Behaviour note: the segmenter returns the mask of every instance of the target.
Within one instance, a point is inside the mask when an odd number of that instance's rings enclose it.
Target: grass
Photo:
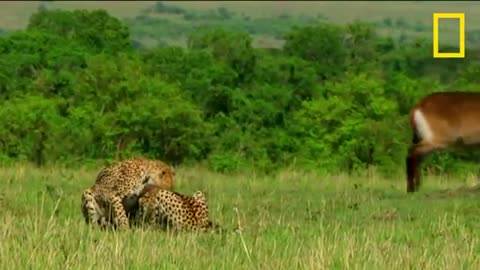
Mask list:
[[[58,168],[37,169],[24,165],[3,167],[0,171],[0,221],[2,225],[0,248],[0,269],[260,269],[403,269],[410,268],[433,269],[478,269],[480,265],[478,189],[469,188],[475,179],[450,179],[446,177],[426,177],[420,193],[406,195],[403,176],[391,181],[377,176],[370,177],[326,176],[289,171],[282,172],[276,176],[262,177],[251,174],[229,176],[210,172],[199,168],[179,168],[177,175],[178,191],[190,194],[197,189],[205,191],[209,202],[211,218],[230,230],[241,225],[241,233],[208,234],[178,233],[138,229],[124,232],[101,231],[87,227],[80,212],[80,196],[82,189],[92,184],[96,170],[85,169],[69,170]]]

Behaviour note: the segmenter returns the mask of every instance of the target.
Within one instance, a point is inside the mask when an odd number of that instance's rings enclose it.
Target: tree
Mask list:
[[[109,15],[105,10],[93,10],[95,11],[81,10],[68,11],[60,10],[48,10],[46,11],[34,13],[30,18],[27,28],[27,30],[38,30],[43,31],[67,38],[67,39],[76,41],[90,49],[94,52],[101,52],[114,53],[128,51],[132,50],[129,31],[128,27],[122,23],[119,19]]]
[[[323,167],[329,170],[345,170],[353,172],[371,165],[377,164],[386,168],[392,169],[400,157],[394,153],[403,150],[405,146],[398,138],[406,138],[402,129],[393,126],[403,127],[407,122],[398,120],[396,114],[397,108],[394,100],[385,97],[384,88],[381,81],[363,74],[350,75],[340,82],[329,82],[324,86],[328,91],[329,95],[304,102],[302,108],[294,114],[288,125],[291,136],[298,138],[296,148],[303,164]],[[383,127],[390,125],[389,129]]]
[[[0,59],[0,78],[3,82],[4,91],[0,93],[0,98],[7,98],[12,96],[29,92],[41,92],[47,95],[58,95],[62,96],[69,95],[69,91],[66,87],[70,82],[68,73],[81,69],[85,67],[84,48],[74,41],[69,41],[62,37],[53,34],[40,31],[30,30],[32,31],[19,31],[11,35],[0,38],[0,51],[3,55]]]
[[[3,154],[11,158],[33,162],[38,165],[43,165],[62,156],[62,145],[58,144],[62,137],[62,124],[65,120],[57,113],[56,106],[57,101],[36,95],[28,95],[15,97],[4,103],[0,107],[0,118],[3,120],[0,124],[0,136],[3,146],[4,144]]]
[[[287,34],[284,46],[284,50],[287,55],[299,57],[310,62],[316,68],[317,74],[321,80],[327,80],[339,75],[343,74],[346,67],[347,51],[344,45],[344,29],[338,26],[324,23],[318,25],[295,28]]]
[[[345,46],[348,52],[348,67],[350,71],[359,72],[363,72],[367,70],[371,70],[376,67],[379,55],[375,46],[378,39],[378,37],[374,27],[372,24],[356,21],[346,26],[346,35]]]
[[[252,40],[250,36],[242,32],[231,32],[221,29],[216,29],[212,30],[203,30],[191,35],[188,40],[188,45],[189,49],[198,50],[209,50],[215,58],[229,67],[236,73],[235,85],[241,85],[250,82],[253,78],[256,61],[254,50],[251,45]]]

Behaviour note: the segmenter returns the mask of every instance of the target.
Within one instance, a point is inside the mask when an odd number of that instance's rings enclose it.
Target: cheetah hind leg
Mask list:
[[[101,221],[100,220],[101,213],[98,213],[101,211],[95,199],[94,192],[89,188],[82,193],[82,199],[81,197],[82,205],[81,210],[87,224],[97,224]]]
[[[200,191],[197,191],[192,194],[192,198],[194,199],[197,210],[195,214],[198,219],[203,221],[201,227],[200,225],[200,230],[205,232],[208,231],[219,232],[223,232],[225,229],[219,224],[215,222],[212,222],[209,218],[209,212],[207,203],[206,198],[204,193]]]
[[[102,229],[112,228],[116,228],[118,224],[115,223],[115,215],[114,208],[112,204],[112,200],[110,195],[104,192],[97,192],[94,196],[94,200],[96,204],[97,208],[97,212],[99,216],[98,223],[98,224],[101,228]]]
[[[129,219],[125,210],[121,198],[108,193],[102,192],[97,192],[94,196],[94,201],[99,209],[96,213],[101,213],[97,223],[103,228],[112,227],[115,229],[123,230],[129,228]]]
[[[109,196],[102,192],[98,193],[93,191],[90,188],[85,190],[82,194],[82,205],[81,210],[87,224],[93,225],[94,224],[98,225],[102,229],[106,229],[113,226],[114,220],[114,214],[112,211],[112,204]]]

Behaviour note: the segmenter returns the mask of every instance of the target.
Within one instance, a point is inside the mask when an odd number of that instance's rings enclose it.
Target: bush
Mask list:
[[[284,48],[266,50],[252,47],[252,36],[244,32],[222,29],[199,29],[189,37],[188,48],[165,46],[134,51],[127,27],[104,11],[47,11],[33,14],[26,30],[0,37],[0,150],[1,161],[26,160],[41,165],[53,162],[71,163],[88,160],[108,160],[140,154],[161,159],[174,164],[204,162],[213,169],[222,172],[253,169],[269,172],[295,163],[297,167],[334,172],[344,171],[355,173],[376,165],[383,173],[403,172],[406,150],[412,138],[407,118],[410,108],[423,96],[443,88],[478,89],[478,64],[473,60],[431,62],[431,44],[425,40],[407,40],[399,45],[392,39],[379,36],[371,24],[356,22],[343,26],[322,23],[293,28],[288,32]],[[473,170],[477,153],[441,153],[427,159],[427,169],[438,171]],[[224,20],[233,15],[222,9]]]

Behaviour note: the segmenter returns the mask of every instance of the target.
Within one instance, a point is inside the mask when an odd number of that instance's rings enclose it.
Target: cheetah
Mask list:
[[[112,225],[116,228],[121,229],[126,229],[130,228],[129,215],[138,205],[138,196],[146,184],[154,185],[166,190],[173,190],[174,186],[175,174],[174,169],[161,161],[148,159],[140,157],[136,157],[121,161],[105,167],[98,173],[94,185],[84,190],[82,196],[81,210],[87,224],[97,224],[104,228]]]
[[[220,230],[223,228],[209,220],[208,213],[208,208],[204,192],[198,191],[195,192],[190,196],[178,193],[170,190],[166,190],[154,185],[146,185],[139,196],[138,203],[138,208],[135,219],[137,224],[144,224],[164,228],[172,228],[178,230],[185,230],[192,231],[197,230],[202,231],[206,231],[211,229],[216,230]]]

